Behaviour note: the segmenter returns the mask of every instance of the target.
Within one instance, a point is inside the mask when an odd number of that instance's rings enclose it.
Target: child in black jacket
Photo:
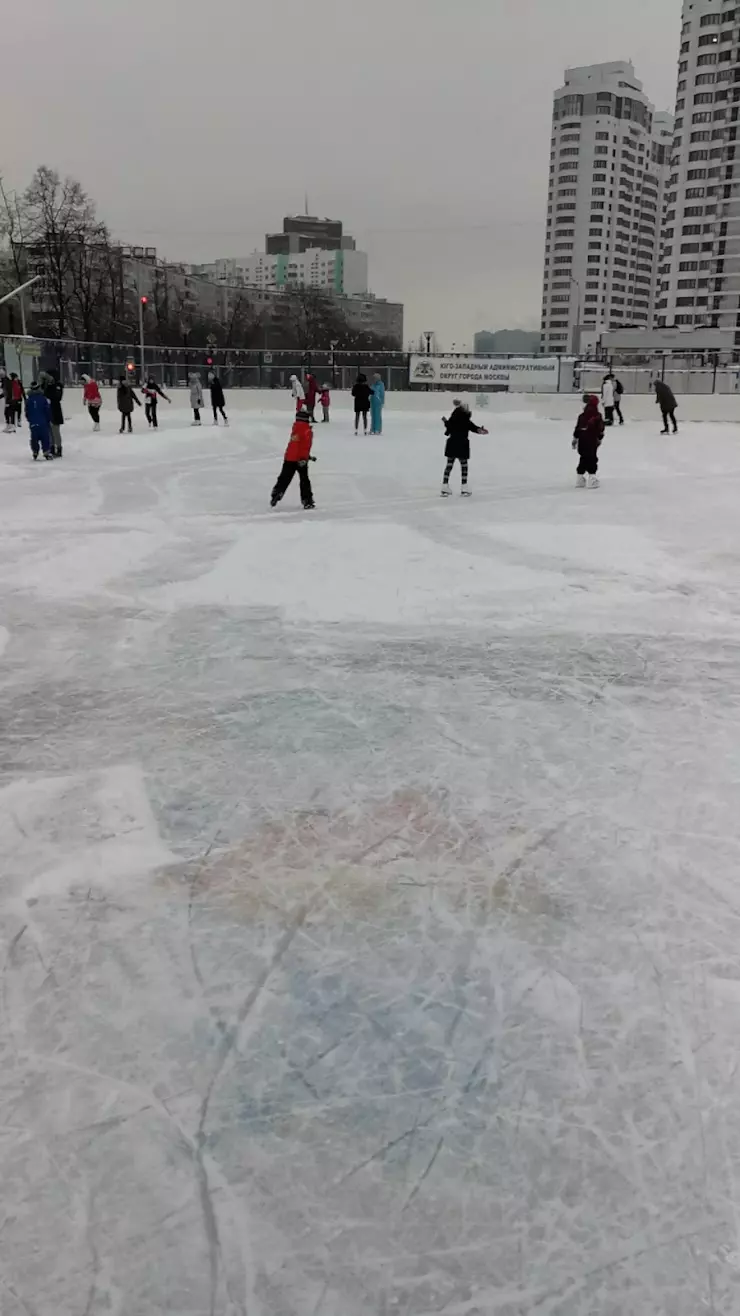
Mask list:
[[[453,403],[454,408],[449,418],[442,418],[447,438],[445,449],[446,465],[443,476],[441,496],[450,496],[449,479],[456,459],[460,462],[461,472],[461,496],[470,497],[472,492],[467,488],[468,474],[468,465],[470,454],[469,433],[488,434],[488,429],[475,425],[472,420],[469,405],[456,398]]]

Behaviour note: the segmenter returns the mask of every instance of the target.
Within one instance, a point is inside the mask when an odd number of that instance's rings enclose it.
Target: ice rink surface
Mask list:
[[[230,429],[191,429],[184,409],[160,407],[162,429],[118,439],[109,408],[98,436],[78,413],[66,424],[64,462],[32,465],[24,436],[0,436],[0,913],[0,1311],[7,1316],[538,1316],[736,1316],[740,1308],[740,426],[692,424],[668,440],[645,422],[606,434],[600,490],[576,491],[569,425],[531,419],[524,398],[473,442],[472,499],[439,499],[444,443],[437,413],[395,415],[390,394],[383,438],[354,439],[346,413],[316,432],[315,513],[301,511],[295,486],[275,513],[267,505],[289,432],[290,410],[235,415]]]

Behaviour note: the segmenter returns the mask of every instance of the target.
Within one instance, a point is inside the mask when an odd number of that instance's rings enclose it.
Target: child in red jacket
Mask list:
[[[329,383],[323,385],[320,395],[320,401],[323,413],[322,419],[322,423],[328,423],[330,419],[330,411],[331,397]]]
[[[576,487],[585,487],[587,482],[586,478],[588,474],[588,488],[598,487],[599,481],[596,474],[598,467],[598,449],[603,439],[605,424],[599,409],[599,400],[595,395],[583,394],[584,409],[577,421],[573,438],[572,447],[578,450],[580,460],[577,469]]]
[[[290,440],[285,452],[283,466],[271,494],[271,506],[274,507],[280,502],[297,472],[299,477],[301,501],[304,509],[309,510],[315,507],[308,471],[308,462],[316,459],[311,456],[313,433],[310,423],[309,413],[305,406],[298,410],[292,429]]]

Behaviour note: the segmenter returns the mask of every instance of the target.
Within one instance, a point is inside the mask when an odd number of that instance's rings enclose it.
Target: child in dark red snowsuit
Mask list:
[[[274,507],[280,502],[297,472],[299,477],[301,501],[304,509],[309,510],[315,507],[308,471],[308,462],[316,459],[311,456],[313,433],[310,423],[308,411],[303,407],[298,411],[291,433],[291,437],[285,452],[283,466],[271,494],[271,506]]]
[[[594,395],[583,394],[584,409],[578,419],[574,432],[572,447],[578,450],[580,460],[577,469],[576,487],[585,487],[587,483],[586,476],[588,476],[588,487],[593,488],[598,487],[599,482],[596,474],[598,467],[598,449],[603,439],[605,426],[599,408],[599,399]]]

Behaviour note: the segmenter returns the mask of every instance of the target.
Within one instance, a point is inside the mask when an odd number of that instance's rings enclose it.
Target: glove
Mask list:
[[[480,433],[486,435],[490,434],[489,433],[488,429],[484,427],[481,427]]]
[[[577,439],[574,437],[571,445],[573,450],[576,450],[577,446]]]
[[[318,459],[314,456],[310,456],[308,460],[312,462],[316,462],[317,460]]]

